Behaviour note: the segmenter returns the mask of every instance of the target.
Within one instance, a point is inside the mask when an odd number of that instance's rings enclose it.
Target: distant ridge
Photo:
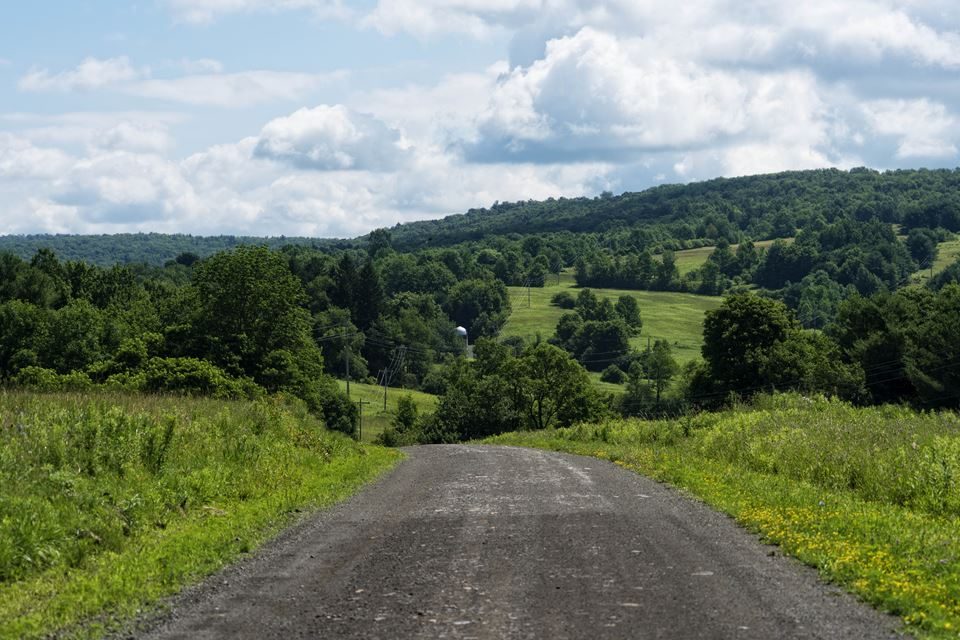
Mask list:
[[[891,223],[911,222],[910,226],[943,227],[960,232],[960,190],[960,169],[878,171],[862,167],[849,170],[829,169],[806,170],[658,186],[639,192],[626,192],[618,196],[606,192],[599,197],[557,198],[499,203],[438,219],[394,225],[390,231],[394,248],[403,251],[446,246],[498,236],[550,233],[613,233],[656,225],[670,225],[672,237],[682,237],[684,226],[694,227],[708,217],[732,224],[754,239],[784,236],[776,231],[778,217],[802,227],[805,221],[821,216],[827,221],[848,216],[863,220],[875,218]],[[82,260],[101,265],[140,262],[159,266],[187,251],[201,257],[241,245],[258,244],[277,248],[291,244],[330,250],[360,246],[366,236],[348,240],[297,237],[201,236],[182,234],[141,233],[110,235],[42,235],[0,236],[0,249],[27,259],[43,246],[52,249],[61,259]]]
[[[27,260],[41,248],[50,248],[60,259],[84,261],[102,266],[108,266],[118,263],[124,264],[139,263],[160,266],[184,253],[192,253],[201,258],[242,245],[265,245],[276,248],[288,245],[297,245],[320,248],[331,248],[350,241],[330,240],[301,237],[262,237],[226,235],[218,236],[196,236],[185,234],[135,233],[136,234],[93,235],[41,234],[0,236],[0,252],[9,252]]]

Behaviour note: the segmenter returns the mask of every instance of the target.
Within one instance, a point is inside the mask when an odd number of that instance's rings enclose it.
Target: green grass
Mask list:
[[[790,396],[763,398],[755,407],[668,421],[619,420],[552,431],[506,434],[487,442],[561,450],[605,459],[686,490],[804,562],[817,568],[826,580],[836,582],[878,608],[900,616],[909,632],[927,638],[957,638],[960,627],[960,466],[960,418],[955,414],[921,414],[897,407],[858,409],[839,402]]]
[[[96,637],[252,549],[290,523],[297,513],[341,500],[394,464],[400,454],[377,447],[366,447],[326,430],[298,403],[277,398],[252,403],[110,394],[40,394],[0,391],[0,638],[69,637]]]
[[[712,246],[708,246],[691,249],[682,250],[674,252],[675,262],[681,277],[686,274],[699,268],[704,264],[716,248]]]
[[[361,400],[365,401],[363,408],[363,426],[362,441],[367,442],[373,442],[378,435],[387,427],[391,425],[393,418],[396,414],[398,400],[402,397],[411,397],[421,413],[431,413],[435,410],[439,400],[437,396],[414,390],[390,388],[387,394],[387,407],[384,411],[383,398],[383,387],[374,385],[350,382],[351,398],[354,402]],[[338,380],[341,389],[346,390],[346,382]]]
[[[705,312],[718,307],[723,302],[721,298],[684,293],[643,291],[591,288],[599,297],[615,299],[621,295],[629,295],[635,298],[640,306],[643,325],[641,335],[631,341],[635,348],[644,348],[648,340],[667,339],[674,348],[674,356],[681,364],[699,357],[702,340],[702,325]],[[546,287],[529,289],[529,308],[527,289],[520,287],[509,287],[513,311],[501,334],[505,336],[518,335],[531,340],[538,332],[545,340],[553,335],[559,318],[567,311],[550,304],[551,297],[560,290],[570,290],[573,295],[578,293],[571,274],[562,274],[560,285],[556,285],[556,280],[548,281]]]
[[[674,252],[675,259],[678,270],[681,276],[686,274],[699,268],[704,264],[716,248],[712,246],[682,250]],[[765,240],[763,241],[756,241],[753,243],[756,249],[765,249],[773,244],[776,240]],[[792,243],[795,238],[786,238],[782,240],[787,243]],[[735,244],[730,247],[735,253],[739,245]]]
[[[913,282],[922,283],[929,279],[931,275],[935,275],[939,273],[955,262],[960,256],[960,236],[955,238],[938,244],[938,255],[933,265],[932,269],[921,269],[913,275]]]

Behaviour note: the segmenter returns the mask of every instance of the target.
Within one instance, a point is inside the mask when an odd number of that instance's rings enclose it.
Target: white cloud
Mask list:
[[[639,0],[381,0],[360,22],[388,34],[406,32],[421,38],[460,32],[480,39],[504,31],[516,34],[518,50],[535,50],[546,41],[589,27],[625,36],[641,36],[662,56],[676,55],[691,60],[769,64],[790,60],[806,63],[843,64],[859,61],[871,63],[887,57],[899,57],[919,64],[954,68],[960,65],[960,38],[957,12],[944,1],[844,0],[771,1],[746,5],[735,0],[690,0],[679,7],[672,3]],[[513,61],[528,64],[530,58]]]
[[[80,147],[124,149],[136,151],[167,151],[174,145],[168,127],[182,123],[187,119],[184,114],[171,112],[129,111],[112,112],[77,112],[57,114],[16,113],[0,114],[0,126],[17,127],[17,135],[39,146],[68,148]]]
[[[351,13],[343,4],[342,0],[164,0],[164,4],[170,9],[178,20],[188,23],[197,24],[209,23],[222,16],[237,13],[270,12],[297,10],[307,10],[322,18],[343,18]]]
[[[404,160],[407,153],[400,132],[390,128],[381,121],[369,115],[355,112],[341,105],[330,106],[322,105],[312,109],[302,109],[289,116],[273,120],[263,127],[255,152],[257,156],[288,163],[299,168],[331,171],[342,170],[388,170],[396,168]]]
[[[956,143],[960,130],[957,119],[948,111],[945,105],[924,99],[914,100],[881,100],[865,103],[862,108],[869,124],[878,135],[895,137],[898,145],[896,154],[898,158],[942,158],[955,156],[958,151]]]
[[[101,60],[93,57],[84,59],[74,70],[52,74],[46,69],[34,69],[21,78],[18,85],[20,90],[36,92],[53,91],[66,92],[91,90],[129,82],[148,76],[149,70],[135,68],[127,57],[120,57]]]
[[[69,155],[58,149],[35,146],[32,142],[24,138],[7,133],[0,132],[0,180],[52,179],[59,175],[69,167],[72,161]]]
[[[636,159],[640,154],[697,150],[709,147],[778,142],[785,147],[804,147],[806,156],[813,156],[813,148],[827,142],[824,110],[815,77],[810,72],[796,71],[761,73],[710,68],[694,63],[650,55],[643,40],[620,38],[586,28],[574,35],[549,42],[545,57],[526,67],[517,67],[500,80],[484,113],[480,116],[476,138],[465,149],[469,157],[482,161],[509,161],[562,162],[595,159],[618,161]]]
[[[86,219],[93,222],[139,224],[160,221],[174,217],[180,219],[203,213],[204,207],[176,165],[158,156],[120,151],[100,154],[78,161],[65,176],[55,182],[52,201],[58,204],[77,207]]]
[[[179,62],[179,67],[187,74],[216,74],[221,73],[225,70],[223,63],[217,60],[208,58],[196,59],[183,58]]]
[[[5,67],[10,66],[12,65],[12,61],[8,59],[4,58],[0,58],[0,67]]]
[[[230,108],[247,107],[274,101],[292,101],[299,100],[319,89],[345,77],[344,73],[317,74],[277,71],[249,71],[236,73],[192,75],[169,79],[154,79],[130,84],[123,87],[122,92],[135,96],[197,106],[212,106]]]
[[[387,34],[406,32],[422,37],[440,33],[466,33],[476,37],[486,36],[493,30],[508,27],[519,27],[535,20],[547,5],[560,4],[543,0],[380,0],[372,11],[363,18],[362,24],[373,27]]]
[[[301,100],[311,93],[346,77],[347,72],[335,72],[320,74],[285,71],[255,70],[233,73],[223,73],[223,64],[213,59],[182,59],[175,65],[186,71],[187,75],[168,78],[153,78],[149,68],[136,68],[127,57],[105,59],[87,58],[76,69],[53,74],[45,69],[33,70],[19,80],[19,87],[22,91],[41,92],[57,91],[61,92],[88,91],[96,89],[107,89],[138,97],[198,106],[213,106],[230,108],[247,107],[268,102]]]
[[[114,126],[101,132],[96,136],[94,144],[99,147],[106,150],[120,150],[153,153],[163,153],[174,146],[174,140],[165,127],[156,124],[132,121],[123,121]]]

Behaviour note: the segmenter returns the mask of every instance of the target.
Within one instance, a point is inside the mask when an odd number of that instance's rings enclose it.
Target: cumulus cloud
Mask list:
[[[256,70],[225,73],[221,62],[211,59],[168,61],[151,72],[123,58],[90,59],[69,71],[33,70],[20,80],[22,91],[106,90],[125,96],[181,105],[191,122],[146,112],[48,117],[0,114],[0,128],[16,129],[16,134],[0,134],[0,199],[11,213],[0,229],[71,231],[169,230],[193,232],[349,236],[397,222],[436,217],[501,200],[589,195],[605,190],[638,189],[660,182],[818,167],[947,165],[958,155],[957,91],[952,81],[960,62],[960,14],[949,0],[871,0],[739,3],[732,0],[692,0],[681,5],[643,0],[383,0],[348,9],[335,0],[161,0],[181,22],[206,23],[228,14],[293,10],[340,19],[386,34],[413,34],[428,48],[432,37],[459,34],[511,43],[500,61],[489,59],[485,68],[463,68],[432,81],[421,74],[337,85],[345,75]],[[248,107],[273,101],[292,103],[283,112],[249,111],[233,141],[198,150],[184,159],[173,159],[174,133],[220,116],[196,107]]]
[[[0,114],[0,126],[18,127],[17,135],[35,145],[51,148],[68,148],[76,151],[88,148],[124,149],[134,151],[169,151],[173,146],[173,139],[169,132],[171,126],[181,124],[187,119],[182,113],[158,111],[117,111],[113,112],[76,112],[57,114],[42,114],[24,113]]]
[[[35,179],[50,179],[56,177],[71,165],[71,157],[59,149],[36,146],[30,140],[12,134],[0,132],[0,179],[20,180]]]
[[[863,105],[862,110],[873,131],[882,136],[893,136],[897,141],[896,157],[901,158],[944,158],[956,156],[958,151],[956,143],[959,132],[957,119],[947,110],[946,105],[924,99],[914,100],[881,100],[868,102]]]
[[[57,181],[52,200],[58,204],[81,208],[85,213],[85,218],[92,221],[112,223],[139,223],[161,220],[173,216],[180,218],[201,213],[203,208],[192,187],[183,177],[177,165],[155,155],[124,152],[110,152],[83,159],[75,164],[65,176]]]
[[[892,0],[810,0],[801,3],[783,0],[745,5],[735,0],[693,0],[684,3],[681,11],[672,3],[630,0],[497,0],[489,3],[476,0],[380,0],[361,22],[388,34],[404,32],[423,38],[455,32],[483,38],[500,31],[515,34],[514,52],[536,52],[533,57],[526,53],[512,59],[514,64],[527,64],[541,53],[543,44],[548,40],[570,34],[588,26],[619,35],[641,35],[661,54],[700,60],[773,64],[787,61],[843,65],[858,61],[872,63],[887,57],[898,57],[920,64],[954,68],[960,64],[960,38],[956,11],[939,0],[916,0],[896,2]]]
[[[273,120],[264,126],[255,150],[257,156],[288,163],[299,168],[331,171],[342,170],[389,170],[398,167],[407,154],[400,132],[369,115],[353,111],[341,105],[330,106],[322,105],[312,109],[301,109],[289,116]]]
[[[149,75],[149,70],[135,67],[127,57],[100,59],[90,57],[83,60],[75,69],[52,74],[48,69],[34,69],[20,79],[18,86],[23,91],[41,92],[48,91],[56,91],[63,92],[92,90],[133,81]]]
[[[163,153],[174,146],[174,140],[166,128],[158,124],[133,121],[122,121],[116,125],[97,133],[93,142],[98,147],[108,150],[121,150],[152,153]]]
[[[815,77],[807,71],[786,71],[766,74],[704,67],[695,63],[648,55],[643,40],[628,40],[585,27],[573,36],[550,41],[544,58],[526,67],[516,67],[498,82],[486,111],[480,116],[476,139],[464,147],[468,158],[488,162],[512,161],[563,162],[594,159],[616,161],[636,159],[640,154],[696,150],[711,146],[764,143],[776,139],[787,145],[809,148],[825,143],[823,109]]]

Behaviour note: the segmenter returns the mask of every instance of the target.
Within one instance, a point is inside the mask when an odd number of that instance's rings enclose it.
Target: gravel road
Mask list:
[[[176,598],[169,613],[143,623],[142,638],[765,638],[897,638],[898,620],[873,611],[833,587],[819,583],[813,571],[779,555],[721,515],[663,485],[595,459],[519,448],[475,446],[432,446],[407,449],[409,456],[397,469],[344,504],[306,519],[250,557]]]

